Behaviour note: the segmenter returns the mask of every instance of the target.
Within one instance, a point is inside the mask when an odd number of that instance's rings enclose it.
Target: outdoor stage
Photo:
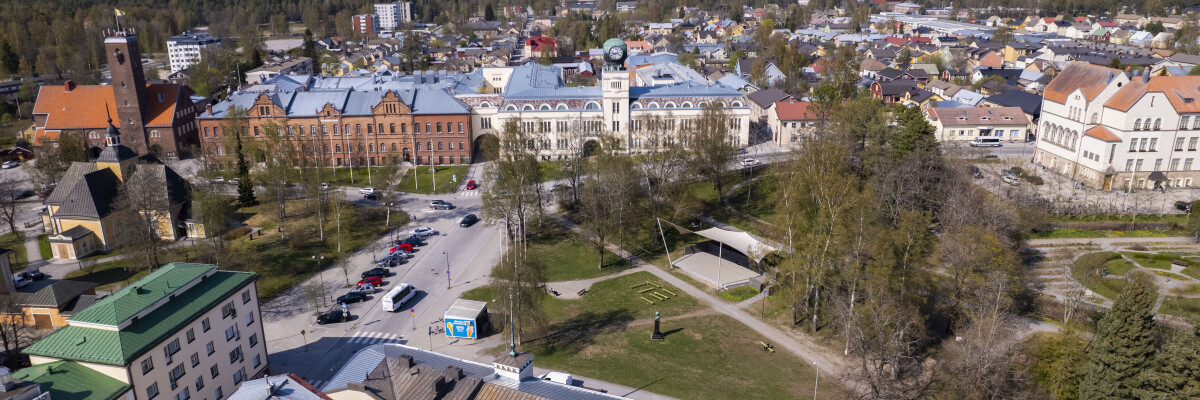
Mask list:
[[[674,265],[718,288],[724,289],[749,284],[751,278],[758,277],[758,273],[712,254],[704,252],[695,252],[676,259]]]

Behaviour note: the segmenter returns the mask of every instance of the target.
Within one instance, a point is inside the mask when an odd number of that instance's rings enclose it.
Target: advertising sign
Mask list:
[[[446,331],[447,337],[477,339],[477,333],[475,323],[475,321],[471,319],[446,319]]]

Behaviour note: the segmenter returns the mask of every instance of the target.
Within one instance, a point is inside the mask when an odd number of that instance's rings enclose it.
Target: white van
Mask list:
[[[968,144],[972,147],[1001,147],[1002,145],[999,137],[978,137],[974,139]]]
[[[402,283],[387,292],[383,297],[382,302],[382,307],[384,311],[393,312],[399,310],[402,305],[415,296],[415,290],[410,284]]]

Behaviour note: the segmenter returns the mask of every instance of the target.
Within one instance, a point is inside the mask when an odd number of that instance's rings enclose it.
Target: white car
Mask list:
[[[326,182],[324,182],[320,184],[320,189],[325,190],[329,190],[330,188],[330,184]]]
[[[8,169],[15,168],[21,165],[20,164],[20,163],[16,161],[7,161],[0,165],[3,169]]]
[[[213,180],[214,183],[223,183],[225,182],[225,178],[223,176],[219,176],[214,179]]]
[[[760,165],[761,163],[759,160],[755,159],[748,158],[742,160],[742,166],[745,167],[750,167]]]
[[[1019,186],[1021,184],[1020,183],[1017,177],[1013,175],[1004,175],[1002,179],[1005,183],[1015,186]]]
[[[13,283],[16,288],[20,288],[25,286],[30,282],[23,276],[19,275],[15,275],[14,277],[13,275]]]
[[[371,194],[375,193],[375,188],[373,187],[364,187],[366,188],[359,189],[359,193],[362,194]]]
[[[430,227],[419,227],[415,229],[410,233],[411,236],[415,236],[422,237],[435,235],[438,233]]]

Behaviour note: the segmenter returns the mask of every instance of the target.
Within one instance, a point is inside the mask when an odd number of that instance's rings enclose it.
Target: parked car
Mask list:
[[[363,272],[361,275],[362,278],[375,277],[385,277],[389,275],[389,271],[384,268],[376,268]]]
[[[16,288],[20,288],[25,286],[30,282],[26,278],[19,274],[13,277],[13,281],[14,285]]]
[[[364,187],[366,188],[359,189],[359,193],[362,194],[371,194],[375,193],[375,188],[373,187]]]
[[[405,252],[412,252],[414,247],[410,244],[406,243],[401,243],[390,249],[390,252],[404,251]]]
[[[363,195],[363,198],[367,200],[378,200],[378,195],[374,193],[368,193]]]
[[[1020,186],[1020,182],[1015,175],[1004,175],[1002,179],[1006,183],[1015,186]]]
[[[40,280],[45,278],[45,274],[41,272],[37,269],[31,269],[33,270],[24,271],[19,274],[30,281],[35,281]]]
[[[978,167],[974,165],[969,165],[968,167],[970,172],[975,179],[982,179],[983,175],[979,167]]]
[[[35,191],[26,189],[27,190],[18,190],[11,193],[11,196],[15,199],[23,199],[35,196]]]
[[[397,253],[386,256],[376,261],[376,267],[390,268],[400,264],[404,262],[407,257],[407,253],[401,253]]]
[[[468,214],[461,219],[459,223],[460,227],[469,227],[473,225],[479,221],[479,219],[476,215],[472,214]]]
[[[1179,210],[1187,213],[1191,212],[1193,208],[1194,202],[1190,201],[1177,201],[1174,203],[1174,207]]]
[[[357,283],[357,285],[370,284],[374,286],[382,286],[382,279],[376,276],[373,276],[364,278]]]
[[[43,186],[37,193],[37,195],[42,198],[46,198],[53,192],[57,185],[58,184],[53,183]]]
[[[478,186],[475,180],[471,179],[473,180],[469,180],[466,184],[466,189],[469,190],[473,190],[477,189]]]
[[[367,294],[375,293],[375,286],[370,284],[366,284],[362,285],[356,285],[351,291],[361,292]]]
[[[336,299],[337,303],[353,303],[360,302],[366,300],[367,296],[366,294],[360,291],[352,291],[344,295],[340,296]]]
[[[327,182],[322,182],[320,185],[320,189],[325,190],[329,190],[330,188],[330,184]]]
[[[411,236],[407,238],[397,241],[397,245],[407,244],[413,247],[422,246],[426,243],[420,237],[416,236]]]
[[[240,183],[240,178],[233,178],[228,181],[231,185],[232,184],[236,185]]]
[[[756,166],[761,164],[760,160],[749,158],[745,159],[743,159],[741,163],[743,167],[751,167]]]
[[[429,208],[436,210],[449,210],[455,208],[451,203],[440,200],[434,200],[429,203]]]
[[[20,163],[16,161],[7,161],[0,165],[3,169],[8,169],[15,168],[21,165],[20,164]]]
[[[969,142],[969,147],[1001,147],[1002,145],[999,137],[978,137]]]
[[[737,154],[745,154],[747,153],[747,149],[745,148],[738,148],[737,150]]]
[[[348,315],[344,313],[339,309],[333,309],[321,314],[317,318],[316,323],[322,325],[330,323],[344,322],[348,320]]]
[[[212,182],[215,183],[223,183],[227,180],[222,176],[217,176],[219,177],[214,178]]]
[[[411,236],[415,236],[422,237],[436,235],[438,232],[429,227],[418,227],[411,232]]]

